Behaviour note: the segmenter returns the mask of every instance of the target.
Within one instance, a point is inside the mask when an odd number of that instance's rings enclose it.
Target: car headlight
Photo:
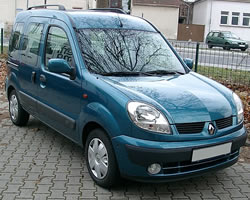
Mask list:
[[[132,121],[139,127],[143,129],[155,132],[167,134],[171,134],[170,126],[167,120],[162,113],[152,106],[144,103],[138,102],[129,102],[127,107],[129,115]]]
[[[237,115],[238,123],[242,122],[244,118],[243,106],[241,100],[237,94],[235,93],[233,93],[233,96],[234,100],[237,110]]]

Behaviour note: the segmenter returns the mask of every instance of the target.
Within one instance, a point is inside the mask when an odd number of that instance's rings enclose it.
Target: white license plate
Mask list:
[[[239,47],[245,47],[245,45],[239,45]]]
[[[223,144],[215,146],[205,148],[197,149],[193,150],[192,158],[192,162],[198,161],[214,157],[222,155],[228,154],[232,151],[231,150],[232,143],[225,143],[227,144]]]

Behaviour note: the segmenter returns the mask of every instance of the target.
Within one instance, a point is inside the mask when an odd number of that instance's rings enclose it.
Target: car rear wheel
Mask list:
[[[86,143],[85,148],[85,152],[87,167],[90,174],[90,175],[95,182],[99,185],[107,188],[112,186],[118,182],[120,178],[118,169],[114,152],[112,146],[112,145],[106,133],[101,129],[95,129],[89,133]]]
[[[12,90],[9,96],[9,109],[10,117],[13,123],[18,126],[25,126],[27,123],[29,119],[29,113],[26,112],[22,107],[20,103],[15,90]]]

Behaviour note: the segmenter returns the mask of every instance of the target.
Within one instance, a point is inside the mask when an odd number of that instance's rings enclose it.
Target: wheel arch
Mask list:
[[[110,140],[114,137],[120,135],[122,132],[121,128],[122,129],[126,128],[127,130],[128,125],[121,125],[122,120],[118,120],[118,116],[114,115],[114,111],[108,109],[114,109],[115,111],[116,107],[112,106],[115,108],[108,108],[101,104],[97,102],[93,102],[89,104],[88,104],[80,115],[79,120],[79,143],[82,146],[84,146],[89,132],[96,128],[100,128],[100,129],[104,130]],[[119,113],[121,112],[116,112]]]
[[[9,96],[12,91],[15,90],[14,86],[10,85],[7,89],[7,97],[9,101]]]
[[[86,141],[88,136],[91,131],[98,128],[103,130],[109,138],[110,138],[108,134],[107,135],[107,131],[98,123],[93,121],[88,122],[83,128],[82,133],[82,146],[85,146]]]

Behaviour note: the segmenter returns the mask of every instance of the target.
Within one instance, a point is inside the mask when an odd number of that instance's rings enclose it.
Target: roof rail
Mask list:
[[[94,9],[89,9],[89,11],[91,11],[96,12],[94,11],[99,12],[112,12],[122,14],[127,14],[124,10],[116,8],[98,8]]]
[[[59,10],[66,10],[64,6],[62,5],[52,4],[54,5],[50,4],[44,4],[46,5],[41,5],[29,7],[27,10],[36,9],[42,9],[42,8],[46,9],[48,7],[53,7],[57,6]]]

